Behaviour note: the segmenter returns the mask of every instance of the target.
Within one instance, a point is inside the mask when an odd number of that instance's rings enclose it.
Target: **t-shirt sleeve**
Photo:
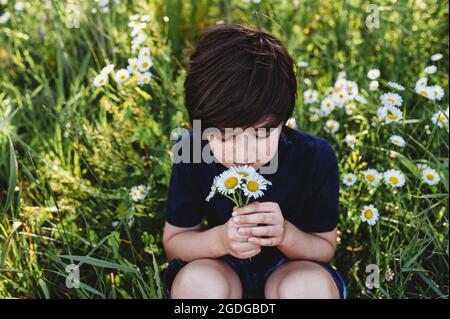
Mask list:
[[[200,224],[204,218],[202,204],[199,194],[194,190],[198,189],[193,185],[193,181],[188,163],[180,162],[173,164],[168,190],[167,207],[167,214],[166,219],[169,224],[179,227],[191,227]]]
[[[300,212],[297,226],[304,231],[309,232],[326,232],[331,231],[337,226],[339,218],[339,188],[340,184],[338,162],[336,155],[333,149],[326,140],[318,139],[321,146],[318,151],[315,162],[317,163],[314,173],[313,179],[316,183],[311,183],[313,190],[310,196],[306,200],[302,211]]]

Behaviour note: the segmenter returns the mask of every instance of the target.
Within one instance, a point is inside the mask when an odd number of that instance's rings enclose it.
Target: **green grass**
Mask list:
[[[387,298],[448,298],[449,267],[448,262],[448,125],[442,129],[433,125],[431,115],[448,105],[448,56],[436,63],[439,72],[429,76],[429,82],[443,86],[446,92],[443,101],[432,102],[416,94],[413,88],[433,54],[448,52],[448,3],[444,1],[381,1],[380,29],[369,29],[365,26],[367,2],[355,0],[330,2],[301,1],[263,0],[261,4],[246,4],[239,0],[164,0],[130,0],[111,6],[110,13],[92,13],[93,1],[84,1],[79,29],[67,28],[67,9],[62,1],[30,1],[25,11],[15,12],[12,3],[0,7],[0,16],[7,10],[14,13],[9,21],[0,25],[0,298],[164,298],[159,274],[166,265],[161,242],[168,179],[170,175],[170,135],[172,128],[188,126],[183,100],[184,65],[202,29],[219,21],[246,22],[258,25],[280,37],[296,60],[309,62],[309,66],[300,70],[298,99],[294,114],[299,128],[329,139],[338,154],[341,174],[375,168],[382,171],[395,167],[406,175],[406,185],[397,191],[382,184],[374,190],[361,181],[351,188],[341,186],[341,219],[339,227],[339,245],[334,263],[347,279],[350,297]],[[131,14],[147,14],[152,17],[145,30],[154,62],[152,84],[140,89],[133,81],[119,86],[111,79],[105,88],[93,87],[94,76],[109,62],[122,69],[132,54],[128,23]],[[344,69],[348,78],[357,82],[368,103],[357,107],[352,116],[339,109],[331,116],[342,124],[340,131],[332,137],[323,130],[325,118],[316,118],[304,103],[301,93],[312,86],[322,95]],[[404,120],[396,125],[370,126],[380,104],[379,96],[388,90],[387,81],[397,81],[408,88],[402,92]],[[419,162],[428,164],[440,174],[441,182],[435,186],[424,185],[415,167]],[[380,210],[380,221],[373,227],[361,222],[359,215],[363,206],[372,203]],[[66,265],[80,262],[81,289],[66,288]],[[376,263],[381,271],[380,289],[365,289],[366,267]],[[140,184],[151,185],[151,190],[144,201],[135,204],[129,196],[130,187]],[[380,90],[368,91],[367,71],[372,68],[381,69]],[[404,136],[408,146],[400,149],[388,142],[392,133]],[[358,135],[358,146],[352,150],[342,142],[347,132]],[[383,280],[388,268],[395,273],[393,281]]]

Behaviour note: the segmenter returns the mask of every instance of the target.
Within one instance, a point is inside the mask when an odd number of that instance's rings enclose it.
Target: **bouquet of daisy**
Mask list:
[[[267,180],[261,175],[251,166],[246,165],[244,166],[232,167],[222,173],[214,178],[210,193],[209,194],[206,199],[208,202],[218,193],[230,199],[238,207],[242,207],[248,204],[250,198],[260,198],[264,193],[262,191],[267,190],[267,185],[271,185],[271,182]]]

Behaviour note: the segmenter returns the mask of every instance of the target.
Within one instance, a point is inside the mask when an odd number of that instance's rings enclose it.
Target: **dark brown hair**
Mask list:
[[[255,27],[242,24],[220,24],[206,29],[199,38],[194,52],[191,56],[187,68],[187,76],[184,84],[185,90],[185,102],[191,122],[197,119],[202,120],[202,130],[208,127],[225,128],[248,128],[264,120],[264,127],[275,127],[292,116],[297,92],[297,66],[281,42],[274,36]]]

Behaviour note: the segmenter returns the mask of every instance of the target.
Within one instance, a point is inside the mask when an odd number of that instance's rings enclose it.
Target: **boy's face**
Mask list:
[[[248,165],[258,169],[270,161],[274,156],[277,150],[279,139],[283,124],[283,122],[275,128],[264,128],[264,124],[248,128],[244,130],[240,128],[232,129],[227,129],[220,135],[216,135],[212,134],[207,137],[212,151],[216,159],[228,168],[234,166]]]

